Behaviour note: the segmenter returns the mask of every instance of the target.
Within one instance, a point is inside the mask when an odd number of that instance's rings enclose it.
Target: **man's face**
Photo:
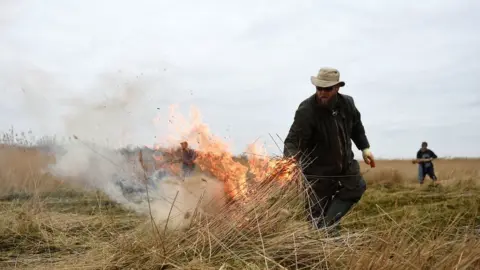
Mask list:
[[[182,150],[188,149],[187,148],[188,145],[185,143],[181,143],[181,146]]]
[[[319,87],[317,85],[316,90],[316,92],[317,102],[322,105],[327,105],[332,98],[333,97],[336,95],[339,89],[339,86],[333,86],[325,88]]]
[[[423,144],[421,148],[421,149],[423,152],[427,150],[427,145]]]

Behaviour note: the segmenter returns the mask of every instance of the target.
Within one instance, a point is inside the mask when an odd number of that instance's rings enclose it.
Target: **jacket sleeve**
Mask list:
[[[294,120],[291,126],[288,134],[284,142],[284,156],[287,157],[297,156],[306,150],[308,141],[312,133],[312,128],[309,120],[310,118],[305,108],[300,105],[295,113]]]
[[[196,151],[193,149],[191,149],[191,153],[189,154],[191,154],[191,158],[193,161],[196,160],[198,154],[197,151]]]
[[[438,158],[436,154],[431,150],[430,149],[430,153],[433,159],[437,159]]]
[[[362,151],[363,150],[370,147],[370,145],[368,139],[366,135],[365,129],[363,125],[361,117],[361,113],[360,113],[355,105],[353,98],[350,97],[350,102],[352,102],[353,108],[353,123],[351,137],[352,140],[355,144],[358,149]]]

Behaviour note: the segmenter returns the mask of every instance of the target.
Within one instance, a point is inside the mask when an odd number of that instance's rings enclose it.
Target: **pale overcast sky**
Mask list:
[[[426,140],[439,156],[479,156],[480,118],[480,44],[479,25],[480,1],[450,0],[302,1],[191,1],[51,0],[47,1],[1,0],[0,5],[0,88],[3,94],[0,100],[0,128],[6,132],[12,124],[16,130],[33,130],[35,134],[79,134],[83,136],[125,136],[125,141],[140,144],[152,144],[157,136],[165,136],[169,104],[178,104],[185,113],[193,104],[201,111],[203,119],[215,134],[232,141],[236,153],[244,151],[246,145],[259,137],[271,144],[269,133],[286,137],[297,105],[315,91],[309,80],[324,65],[338,68],[347,85],[341,91],[354,97],[361,114],[375,156],[388,158],[414,156],[422,141]],[[94,104],[107,100],[106,108],[93,110]],[[159,112],[161,116],[155,128],[151,122]],[[130,90],[123,99],[117,95],[123,89]],[[272,153],[279,154],[274,147]]]

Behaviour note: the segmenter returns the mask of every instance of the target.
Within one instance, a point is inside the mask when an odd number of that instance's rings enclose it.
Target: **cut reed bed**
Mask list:
[[[17,267],[23,269],[407,269],[480,269],[480,211],[479,160],[440,160],[436,162],[440,185],[419,187],[416,181],[416,167],[408,161],[377,161],[377,168],[364,174],[369,186],[364,197],[343,220],[342,237],[329,239],[324,231],[314,230],[306,221],[303,186],[294,181],[282,187],[274,183],[255,186],[247,201],[233,202],[215,215],[197,213],[188,229],[176,232],[164,232],[162,228],[154,229],[148,218],[126,210],[110,200],[100,192],[85,191],[42,173],[42,169],[50,161],[48,157],[33,150],[25,151],[13,148],[2,148],[0,152],[0,215],[0,267],[7,269]]]

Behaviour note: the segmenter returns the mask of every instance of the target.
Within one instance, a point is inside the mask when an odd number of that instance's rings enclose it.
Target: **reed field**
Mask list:
[[[100,190],[91,190],[45,173],[46,165],[56,162],[52,157],[34,148],[15,146],[5,143],[0,146],[0,269],[7,269],[363,269],[480,269],[480,159],[440,159],[435,161],[439,184],[433,186],[428,178],[423,186],[418,185],[416,166],[409,160],[377,160],[376,168],[370,169],[362,163],[362,170],[368,185],[367,191],[362,199],[343,220],[341,238],[329,238],[324,231],[315,231],[305,220],[303,191],[296,180],[280,188],[273,183],[259,184],[247,202],[240,205],[229,205],[214,215],[204,215],[192,220],[190,226],[183,231],[167,232],[153,223],[147,215],[140,215],[113,201]]]

